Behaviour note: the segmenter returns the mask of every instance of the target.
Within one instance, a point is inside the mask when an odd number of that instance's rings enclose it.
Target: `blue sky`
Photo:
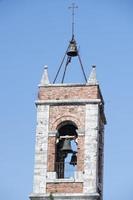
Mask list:
[[[0,178],[0,192],[2,200],[21,200],[28,199],[28,195],[32,190],[32,186],[34,155],[35,132],[36,120],[36,111],[34,103],[37,97],[37,86],[40,80],[44,65],[47,64],[49,68],[49,72],[50,80],[53,80],[69,41],[71,38],[71,15],[68,7],[73,1],[67,0],[0,0],[0,89],[1,93],[0,104]],[[105,129],[105,149],[104,200],[131,200],[133,196],[132,190],[133,186],[133,133],[132,129],[133,111],[133,94],[132,90],[133,82],[133,4],[132,0],[74,0],[79,7],[76,12],[76,19],[75,36],[80,49],[80,53],[87,76],[91,69],[91,64],[96,64],[97,68],[97,75],[105,101],[105,110],[108,123]],[[65,82],[84,82],[78,61],[74,60],[68,70],[66,76]]]

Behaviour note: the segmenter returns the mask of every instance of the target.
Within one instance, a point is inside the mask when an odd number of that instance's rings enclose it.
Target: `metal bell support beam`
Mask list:
[[[64,71],[61,83],[65,82],[64,81],[65,76],[68,64],[70,63],[72,58],[78,56],[79,61],[83,75],[86,82],[87,82],[86,74],[85,73],[81,59],[77,48],[76,42],[74,38],[74,35],[73,35],[69,45],[66,51],[61,63],[57,72],[55,78],[53,82],[53,84],[55,83],[60,72],[62,66],[65,60],[65,59],[67,55],[67,58]]]
[[[66,54],[67,56],[67,58],[64,71],[61,83],[65,82],[64,81],[65,76],[68,64],[71,62],[72,57],[74,57],[78,56],[79,62],[80,63],[83,74],[84,77],[86,82],[87,82],[87,80],[84,69],[82,63],[77,47],[76,42],[74,38],[74,15],[75,15],[74,11],[77,7],[78,8],[74,3],[71,4],[73,5],[68,8],[72,9],[72,38],[67,49],[63,58],[60,65],[55,77],[54,81],[52,82],[55,83],[60,71],[63,64],[65,60]]]

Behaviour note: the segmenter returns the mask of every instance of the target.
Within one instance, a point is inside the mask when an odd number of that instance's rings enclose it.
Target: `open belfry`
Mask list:
[[[37,114],[36,141],[35,148],[35,155],[34,176],[33,191],[30,195],[30,200],[60,200],[64,199],[69,200],[103,200],[103,172],[104,138],[104,125],[106,124],[106,120],[104,112],[104,102],[98,82],[96,78],[96,67],[92,66],[91,72],[88,78],[86,77],[75,39],[74,32],[74,9],[77,7],[72,3],[72,38],[69,44],[60,66],[54,79],[53,84],[49,82],[47,65],[45,67],[39,87],[38,98],[36,102]],[[75,83],[64,83],[65,74],[68,66],[73,58],[73,57],[77,57],[85,79],[85,83],[73,84]],[[56,83],[57,78],[64,63],[65,65],[61,83]]]

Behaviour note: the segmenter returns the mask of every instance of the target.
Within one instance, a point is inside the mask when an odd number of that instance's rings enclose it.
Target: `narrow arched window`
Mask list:
[[[78,128],[77,128],[76,124],[70,121],[64,121],[66,122],[62,122],[57,128],[56,143],[56,156],[55,161],[56,159],[55,166],[55,170],[57,174],[57,178],[69,178],[74,176],[74,173],[76,169],[77,161],[77,140],[78,136],[77,131]]]

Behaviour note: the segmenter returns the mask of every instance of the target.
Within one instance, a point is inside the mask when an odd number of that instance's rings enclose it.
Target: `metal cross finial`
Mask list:
[[[72,6],[71,6],[67,8],[72,9],[72,37],[74,34],[74,20],[75,12],[74,12],[76,8],[77,8],[79,7],[74,4],[76,3],[72,3]]]

